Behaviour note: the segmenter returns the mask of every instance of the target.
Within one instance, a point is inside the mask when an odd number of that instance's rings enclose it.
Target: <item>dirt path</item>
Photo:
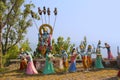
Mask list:
[[[5,73],[0,73],[0,80],[117,80],[116,74],[117,76],[118,69],[111,69],[113,68],[109,69],[97,70],[96,72],[96,70],[88,72],[87,73],[82,71],[79,67],[77,68],[78,70],[77,72],[71,73],[65,73],[67,74],[63,73],[59,73],[61,72],[55,74],[47,75],[43,75],[40,71],[39,74],[35,75],[26,75],[24,71],[19,71],[15,65],[13,64],[14,65],[10,65],[8,68],[10,69],[4,72]]]

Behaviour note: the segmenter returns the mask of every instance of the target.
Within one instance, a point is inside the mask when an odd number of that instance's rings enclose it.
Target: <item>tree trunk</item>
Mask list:
[[[2,35],[1,24],[0,26],[0,68],[3,68],[2,59],[2,37],[1,39]]]
[[[2,26],[3,28],[2,23],[2,15],[0,15],[0,68],[3,68],[2,59]]]

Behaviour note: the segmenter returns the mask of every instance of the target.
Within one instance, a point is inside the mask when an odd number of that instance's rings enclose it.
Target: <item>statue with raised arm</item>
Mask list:
[[[108,55],[108,59],[113,59],[114,58],[111,51],[110,46],[108,43],[105,43],[105,47],[107,50]]]

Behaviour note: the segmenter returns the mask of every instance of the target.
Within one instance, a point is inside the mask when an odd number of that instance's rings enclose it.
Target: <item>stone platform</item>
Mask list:
[[[37,70],[43,70],[43,69],[45,65],[45,59],[34,59],[33,61],[35,66]],[[63,59],[57,58],[56,58],[52,60],[53,62],[54,67],[59,69],[63,69],[62,60]]]

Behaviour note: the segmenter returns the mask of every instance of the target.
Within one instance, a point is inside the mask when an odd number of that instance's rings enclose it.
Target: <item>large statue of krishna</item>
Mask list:
[[[42,11],[40,8],[39,6],[38,11],[40,15],[42,20],[42,24],[39,28],[39,39],[38,43],[39,41],[38,48],[37,49],[39,53],[43,56],[47,55],[45,54],[51,51],[52,49],[52,41],[51,43],[52,39],[53,32],[55,25],[57,13],[57,8],[55,8],[54,12],[55,18],[53,28],[50,24],[50,8],[47,8],[47,11],[45,7],[44,6]],[[46,19],[46,16],[48,16],[48,22]],[[44,14],[44,18],[45,20],[43,20],[43,15],[41,14]]]

